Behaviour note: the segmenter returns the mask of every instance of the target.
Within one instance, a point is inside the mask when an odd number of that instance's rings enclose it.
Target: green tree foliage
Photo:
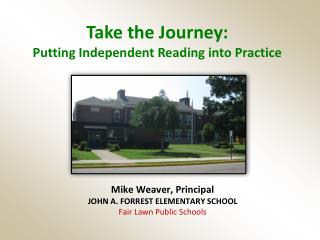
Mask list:
[[[213,140],[214,136],[214,126],[210,123],[206,123],[203,127],[202,132],[202,136],[203,138],[208,144]]]
[[[205,82],[211,86],[210,97],[204,97],[204,113],[207,115],[212,117],[216,130],[220,132],[222,135],[226,135],[229,130],[233,130],[235,136],[239,136],[241,138],[245,138],[246,134],[246,121],[245,117],[246,111],[246,76],[210,76]]]
[[[150,128],[159,130],[161,134],[161,151],[164,152],[164,131],[169,130],[174,131],[179,125],[179,114],[174,104],[169,102],[167,98],[161,97],[154,97],[148,101],[139,103],[134,112],[131,122],[131,124],[137,127]]]

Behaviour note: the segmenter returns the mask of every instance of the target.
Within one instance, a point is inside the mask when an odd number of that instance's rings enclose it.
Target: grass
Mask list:
[[[232,163],[244,162],[246,160],[231,160],[233,161],[227,160],[207,160],[203,161],[199,160],[197,161],[182,161],[162,162],[150,162],[140,163],[118,164],[98,163],[87,163],[81,164],[76,163],[72,165],[72,168],[112,168],[131,167],[147,167],[168,166],[177,166],[194,165],[211,164]]]
[[[114,152],[117,154],[128,159],[152,159],[175,158],[191,158],[212,157],[223,157],[230,156],[230,149],[214,148],[210,145],[204,144],[192,144],[194,145],[186,144],[170,144],[168,149],[166,149],[164,153],[157,149],[122,149],[118,152]],[[234,145],[233,152],[234,156],[245,156],[245,145]]]
[[[81,151],[78,149],[72,148],[72,159],[75,160],[98,160],[100,159],[97,155],[90,151]]]

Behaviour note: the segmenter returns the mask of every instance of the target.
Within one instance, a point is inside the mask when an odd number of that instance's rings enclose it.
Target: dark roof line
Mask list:
[[[150,100],[150,98],[145,98],[129,96],[125,96],[125,99],[101,99],[93,96],[76,102],[76,104],[84,105],[99,106],[106,106],[118,108],[131,107],[133,107],[137,105],[141,102]],[[183,102],[175,101],[169,101],[177,106],[178,111],[184,112],[188,112],[192,111],[192,107],[187,105]],[[201,113],[203,111],[199,109],[194,109],[197,113]]]

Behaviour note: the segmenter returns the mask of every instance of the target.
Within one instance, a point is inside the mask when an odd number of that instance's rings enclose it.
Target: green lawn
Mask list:
[[[114,152],[122,156],[129,159],[151,159],[172,158],[179,158],[181,157],[186,158],[193,157],[191,158],[210,157],[219,157],[230,156],[230,149],[218,149],[208,145],[204,144],[170,144],[168,150],[167,148],[163,154],[157,149],[122,149],[118,152]],[[245,145],[234,145],[233,154],[235,156],[245,156]]]
[[[77,149],[73,148],[72,149],[72,159],[75,160],[98,160],[100,159],[97,155],[92,152],[86,151],[81,151]]]

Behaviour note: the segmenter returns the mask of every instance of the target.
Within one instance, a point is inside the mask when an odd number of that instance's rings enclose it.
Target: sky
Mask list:
[[[126,95],[131,96],[149,98],[154,96],[158,96],[161,89],[165,90],[167,97],[173,101],[179,101],[179,99],[185,97],[187,91],[195,109],[202,109],[204,96],[210,96],[210,86],[204,82],[209,76],[72,76],[72,109],[74,106],[75,102],[87,98],[94,96],[101,99],[108,98],[116,99],[118,90],[122,89],[126,90]]]

